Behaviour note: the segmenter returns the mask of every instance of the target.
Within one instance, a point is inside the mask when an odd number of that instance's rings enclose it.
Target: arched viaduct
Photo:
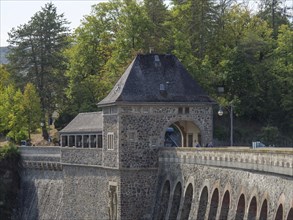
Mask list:
[[[220,150],[216,151],[210,150],[180,149],[165,149],[160,152],[159,180],[155,210],[155,219],[176,219],[180,220],[189,219],[206,220],[219,219],[248,219],[289,220],[293,219],[292,156],[280,154],[249,150]]]

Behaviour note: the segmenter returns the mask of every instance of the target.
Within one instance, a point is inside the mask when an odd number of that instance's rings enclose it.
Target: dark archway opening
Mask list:
[[[166,129],[164,139],[164,146],[167,147],[199,147],[201,144],[201,135],[200,130],[197,125],[196,125],[191,121],[178,121],[172,124]]]
[[[257,210],[257,206],[256,197],[253,197],[250,203],[249,209],[248,212],[248,219],[251,220],[255,220],[256,218]]]
[[[171,125],[171,126],[167,128],[165,135],[165,139],[164,144],[165,147],[181,147],[182,145],[182,137],[181,132],[178,127],[174,124]]]
[[[181,219],[182,220],[188,220],[190,213],[192,202],[193,193],[193,189],[192,184],[189,184],[186,190],[183,206],[182,210]]]
[[[171,209],[169,219],[173,219],[176,220],[178,213],[180,205],[180,202],[182,191],[181,183],[179,182],[178,182],[175,188]]]
[[[215,189],[212,196],[210,207],[209,215],[208,219],[211,220],[217,219],[216,218],[217,212],[219,201],[219,194],[218,189]]]
[[[235,220],[243,220],[244,216],[245,208],[245,198],[243,194],[241,194],[241,195],[238,202],[236,213]]]
[[[168,204],[170,196],[170,182],[168,181],[166,181],[164,185],[161,198],[161,202],[158,204],[160,205],[158,217],[159,220],[164,220],[165,218],[168,207]]]
[[[226,191],[223,198],[221,210],[220,214],[220,218],[218,219],[223,220],[227,220],[228,218],[229,209],[230,203],[230,196],[229,191]]]
[[[292,220],[293,218],[293,208],[291,208],[288,214],[287,219],[288,220]]]
[[[204,219],[207,207],[208,199],[208,191],[207,187],[204,187],[201,193],[199,205],[197,215],[197,220],[201,220]]]
[[[267,220],[267,215],[268,209],[267,205],[267,201],[266,198],[263,202],[260,213],[260,218],[258,219],[263,220]]]
[[[275,218],[275,220],[282,220],[283,218],[283,208],[282,204],[280,204],[277,211]]]

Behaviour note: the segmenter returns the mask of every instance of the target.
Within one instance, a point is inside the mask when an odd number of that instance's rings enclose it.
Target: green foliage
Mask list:
[[[28,137],[30,140],[30,136],[31,132],[36,130],[39,125],[41,117],[41,110],[40,99],[34,85],[30,83],[28,83],[25,87],[23,96],[22,105],[24,109],[24,113],[23,116],[25,120],[24,126],[22,127],[27,129]]]
[[[261,142],[262,140],[265,144],[270,145],[275,145],[276,141],[277,140],[278,140],[279,135],[279,131],[277,127],[271,126],[266,126],[261,129],[261,135],[260,133]]]
[[[4,146],[0,148],[0,161],[3,160],[7,160],[12,159],[14,160],[19,159],[20,155],[19,148],[15,145],[13,143],[9,143],[9,144]]]
[[[28,23],[12,29],[9,34],[10,52],[8,58],[10,62],[9,65],[10,70],[13,77],[16,81],[18,86],[23,88],[26,83],[30,82],[34,84],[40,97],[42,115],[43,129],[43,136],[46,140],[48,137],[48,133],[46,129],[46,117],[50,116],[55,109],[57,97],[55,96],[62,97],[62,89],[64,81],[65,62],[66,61],[62,51],[69,46],[67,22],[63,17],[63,15],[58,15],[56,7],[51,3],[47,3],[43,9],[35,14]]]
[[[292,51],[293,45],[292,22],[286,18],[279,0],[261,2],[262,6],[258,12],[253,13],[243,6],[232,1],[190,0],[180,2],[172,0],[172,7],[166,7],[161,0],[112,0],[93,5],[91,14],[85,16],[80,25],[70,37],[70,45],[66,26],[66,19],[56,14],[56,9],[51,3],[34,15],[28,23],[10,32],[11,47],[10,64],[11,75],[17,86],[8,88],[7,73],[1,67],[1,89],[6,91],[0,94],[0,103],[5,103],[0,108],[5,116],[11,114],[9,121],[5,118],[0,121],[1,132],[11,122],[15,123],[8,131],[15,127],[20,130],[16,122],[19,118],[15,112],[25,112],[24,106],[14,106],[12,115],[9,110],[12,103],[16,103],[20,96],[17,87],[23,90],[28,81],[33,83],[40,98],[43,122],[55,109],[61,114],[56,124],[60,128],[81,111],[98,111],[96,104],[105,97],[137,53],[147,53],[150,47],[154,47],[154,52],[165,53],[172,53],[178,57],[187,69],[205,90],[223,106],[233,104],[238,119],[255,122],[263,126],[270,125],[278,128],[280,132],[292,137],[293,129],[293,56]],[[249,128],[238,128],[234,138],[244,140],[248,133]],[[225,94],[218,96],[215,88],[220,85],[225,86]],[[215,134],[221,139],[228,138],[216,128]],[[51,39],[59,40],[56,44]],[[29,133],[27,125],[24,130]]]
[[[0,215],[1,219],[12,219],[12,214],[15,209],[17,205],[17,196],[20,184],[19,170],[18,163],[19,165],[20,155],[19,150],[14,144],[10,144],[0,148],[0,200],[1,204],[0,209]]]

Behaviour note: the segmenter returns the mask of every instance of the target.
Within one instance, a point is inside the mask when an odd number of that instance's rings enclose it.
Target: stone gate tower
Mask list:
[[[149,55],[138,55],[133,61],[105,99],[97,105],[103,110],[103,141],[102,166],[107,170],[108,186],[109,216],[113,219],[151,219],[154,206],[157,183],[158,159],[159,149],[165,147],[193,147],[197,145],[205,145],[212,141],[212,101],[194,80],[175,56],[171,55],[147,54]]]

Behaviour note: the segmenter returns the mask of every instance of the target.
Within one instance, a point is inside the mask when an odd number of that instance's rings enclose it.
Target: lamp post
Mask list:
[[[233,144],[233,105],[231,102],[229,105],[229,109],[228,107],[227,110],[230,114],[230,145],[232,148]],[[221,95],[224,91],[224,87],[223,86],[219,86],[218,89],[218,91]],[[222,106],[220,106],[218,113],[219,116],[223,116],[224,113],[222,109]]]

